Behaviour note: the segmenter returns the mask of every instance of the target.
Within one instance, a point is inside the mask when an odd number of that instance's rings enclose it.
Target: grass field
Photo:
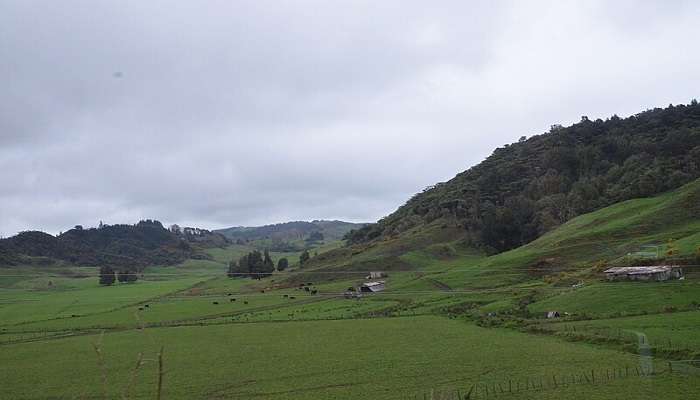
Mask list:
[[[149,398],[154,389],[156,367],[153,362],[146,363],[132,387],[129,374],[141,351],[151,360],[163,345],[166,374],[164,398],[198,398],[343,399],[373,394],[372,398],[391,399],[409,398],[428,388],[440,391],[465,390],[478,381],[482,383],[533,380],[557,374],[561,376],[608,368],[633,367],[639,363],[636,356],[590,346],[560,342],[547,337],[539,337],[503,330],[487,330],[463,322],[434,317],[416,317],[341,321],[230,324],[218,326],[150,329],[143,332],[136,330],[108,334],[101,338],[109,382],[108,395],[113,399],[128,387],[136,398]],[[95,353],[90,344],[99,340],[97,335],[19,344],[3,348],[1,373],[5,378],[0,397],[11,398],[19,392],[26,398],[68,398],[78,393],[85,393],[86,397],[99,396],[102,386]],[[625,394],[623,387],[610,391],[609,399]],[[42,376],[40,386],[30,377]],[[63,368],[69,362],[72,368]]]
[[[647,243],[675,239],[680,255],[692,255],[698,236],[698,220],[678,206],[698,192],[697,183],[660,197],[628,201],[575,219],[524,247],[492,257],[470,248],[449,229],[433,225],[362,249],[338,248],[338,242],[324,245],[310,263],[260,280],[226,278],[226,264],[253,249],[247,244],[207,250],[211,259],[187,261],[177,266],[148,266],[137,283],[99,287],[95,268],[61,264],[48,267],[33,265],[0,269],[0,399],[155,398],[159,350],[163,348],[163,399],[424,399],[448,399],[472,391],[471,398],[582,399],[687,399],[700,392],[700,373],[670,371],[667,362],[700,357],[700,285],[695,273],[682,282],[606,282],[600,274],[601,266],[625,262],[628,253]],[[368,271],[386,271],[386,291],[356,299],[344,298],[344,291],[363,282]],[[640,356],[639,335],[643,335],[653,355]],[[543,319],[546,310],[570,314],[558,320]],[[273,260],[285,256],[293,261],[297,254],[272,253]]]

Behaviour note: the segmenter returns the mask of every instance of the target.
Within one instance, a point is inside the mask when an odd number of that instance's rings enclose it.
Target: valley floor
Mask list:
[[[647,332],[651,344],[685,351],[682,355],[700,351],[696,326],[700,312],[691,308],[700,298],[700,286],[694,281],[643,285],[598,283],[577,291],[545,287],[530,283],[502,288],[476,289],[451,287],[440,280],[449,264],[439,260],[417,272],[395,272],[387,278],[389,290],[357,300],[341,296],[353,278],[311,285],[320,292],[316,296],[299,287],[274,287],[285,274],[258,281],[223,278],[221,264],[201,261],[174,268],[155,269],[138,283],[99,288],[95,278],[53,278],[51,289],[45,288],[46,276],[6,283],[0,291],[0,399],[156,398],[159,354],[162,348],[162,399],[345,399],[349,398],[406,399],[471,397],[615,399],[623,398],[684,399],[700,391],[700,376],[693,367],[668,363],[680,359],[669,351],[653,359],[638,355],[636,337],[621,335],[622,330]],[[552,322],[537,318],[509,327],[509,320],[482,317],[487,311],[505,309],[533,291],[541,294],[529,307],[536,314],[545,309],[575,310],[573,304],[586,308],[593,320]],[[601,292],[628,293],[618,299],[615,308],[656,312],[645,301],[645,296],[661,297],[677,307],[678,312],[611,318],[609,307],[595,306]],[[662,328],[671,322],[673,330]]]

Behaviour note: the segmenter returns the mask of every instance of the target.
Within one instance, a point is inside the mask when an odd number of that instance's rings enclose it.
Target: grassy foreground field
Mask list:
[[[151,398],[155,389],[157,365],[153,361],[160,347],[164,345],[165,379],[164,398],[178,399],[197,398],[343,399],[352,398],[397,399],[410,398],[428,388],[443,392],[461,389],[464,393],[476,382],[503,384],[508,382],[545,379],[625,367],[633,368],[639,364],[638,356],[504,330],[488,330],[464,322],[435,317],[416,317],[342,321],[231,324],[219,326],[166,328],[111,333],[101,338],[108,381],[108,398],[116,398],[129,389],[134,398]],[[88,398],[101,395],[102,383],[96,355],[91,344],[100,340],[99,336],[83,336],[74,338],[14,345],[3,348],[0,374],[5,378],[0,391],[1,398],[70,398],[82,392]],[[601,398],[621,398],[626,392],[626,386],[614,380],[611,385],[579,385],[575,398],[586,398],[584,393],[606,392]],[[669,385],[667,378],[657,377],[644,378],[630,377],[645,384],[650,396]],[[139,353],[143,353],[148,360],[131,385],[131,375]],[[693,380],[684,393],[700,390],[700,380]],[[522,393],[527,398],[534,393]]]

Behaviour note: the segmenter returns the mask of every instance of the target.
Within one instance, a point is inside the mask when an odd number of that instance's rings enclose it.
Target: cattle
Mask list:
[[[220,303],[217,301],[215,301],[211,303],[214,305],[218,305]]]

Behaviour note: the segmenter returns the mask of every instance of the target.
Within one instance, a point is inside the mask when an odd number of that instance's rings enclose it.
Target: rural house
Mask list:
[[[385,289],[385,281],[377,281],[373,282],[368,282],[361,285],[359,289],[360,292],[370,293],[374,293],[382,291]]]
[[[662,281],[673,279],[678,279],[683,277],[683,270],[678,266],[638,266],[636,267],[618,267],[610,268],[604,271],[608,280],[612,281],[625,280]]]

